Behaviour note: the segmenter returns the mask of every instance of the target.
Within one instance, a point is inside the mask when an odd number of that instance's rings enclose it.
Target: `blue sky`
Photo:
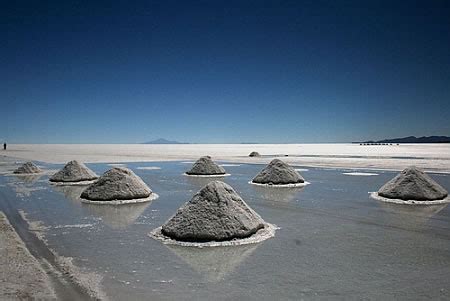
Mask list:
[[[163,137],[175,140],[198,143],[229,143],[250,142],[273,143],[342,142],[414,135],[450,135],[450,21],[450,1],[430,1],[110,1],[24,1],[2,4],[0,34],[3,42],[0,48],[0,93],[1,117],[0,138],[12,143],[136,143]]]

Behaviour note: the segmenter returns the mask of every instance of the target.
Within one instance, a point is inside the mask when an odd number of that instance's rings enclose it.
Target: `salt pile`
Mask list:
[[[75,160],[69,162],[59,171],[50,178],[50,182],[69,183],[80,182],[91,181],[95,180],[99,177],[96,174],[82,163]]]
[[[250,183],[263,185],[284,186],[290,187],[297,186],[302,186],[307,184],[302,176],[292,167],[286,163],[278,159],[273,159]]]
[[[448,195],[448,192],[423,171],[416,167],[412,166],[405,169],[395,177],[380,188],[378,192],[372,194],[373,197],[380,200],[389,202],[411,204],[429,204],[447,202],[450,200],[446,199]]]
[[[266,222],[254,211],[250,208],[234,190],[230,185],[220,181],[212,181],[195,194],[191,200],[183,205],[163,226],[153,231],[150,236],[171,243],[178,242],[188,242],[180,245],[195,246],[201,246],[204,242],[207,246],[234,245],[259,242],[274,235],[274,227]]]
[[[149,201],[157,198],[157,195],[146,185],[144,181],[128,168],[116,167],[104,173],[97,181],[86,188],[81,195],[83,202],[101,204],[115,204],[136,203]]]
[[[25,163],[14,171],[14,174],[29,174],[42,173],[42,170],[32,162],[27,162]]]
[[[254,151],[252,151],[249,155],[249,157],[260,157],[261,156],[258,152]]]
[[[186,172],[187,175],[206,176],[213,176],[222,175],[222,176],[226,175],[226,173],[225,169],[217,164],[213,161],[212,160],[210,156],[204,156],[199,159],[195,162],[190,170]]]

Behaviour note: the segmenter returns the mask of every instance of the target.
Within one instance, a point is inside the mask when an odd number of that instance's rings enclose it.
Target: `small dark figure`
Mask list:
[[[3,145],[3,149],[6,150],[7,146],[7,144],[5,142]]]

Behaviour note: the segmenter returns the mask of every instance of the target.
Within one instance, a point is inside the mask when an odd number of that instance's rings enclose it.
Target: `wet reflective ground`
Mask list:
[[[304,188],[267,188],[247,184],[263,165],[224,166],[231,175],[222,179],[235,189],[251,207],[267,221],[281,227],[273,238],[259,244],[238,247],[201,249],[167,246],[146,236],[148,232],[164,223],[174,212],[210,179],[190,178],[181,174],[191,166],[180,162],[160,163],[127,163],[160,197],[151,203],[120,206],[97,206],[80,203],[78,197],[83,188],[75,186],[61,187],[48,185],[48,176],[24,178],[0,176],[0,209],[5,206],[23,210],[31,221],[42,221],[47,228],[45,235],[49,246],[62,256],[75,257],[74,262],[85,273],[92,272],[103,276],[101,287],[110,300],[224,300],[237,299],[250,300],[337,299],[401,299],[450,298],[450,209],[444,205],[425,207],[409,207],[381,203],[370,198],[367,192],[376,190],[396,174],[392,172],[365,171],[380,174],[371,176],[344,175],[348,170],[310,169],[301,173],[310,184]],[[450,191],[450,176],[433,174],[433,178]],[[105,164],[86,164],[99,174],[112,167]],[[62,166],[40,164],[49,169],[56,169]],[[162,169],[142,169],[137,167],[159,167]]]

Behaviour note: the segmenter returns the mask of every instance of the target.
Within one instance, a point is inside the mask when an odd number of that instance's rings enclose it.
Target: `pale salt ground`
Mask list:
[[[450,144],[411,144],[362,146],[358,144],[216,144],[149,145],[139,144],[99,144],[95,145],[77,144],[66,145],[62,144],[11,144],[3,154],[25,160],[34,160],[51,163],[64,163],[74,159],[84,162],[97,162],[112,163],[162,161],[195,161],[200,155],[210,155],[217,161],[226,161],[236,163],[250,163],[267,164],[275,157],[283,157],[283,161],[293,165],[333,168],[354,168],[400,170],[410,165],[414,165],[427,171],[442,172],[450,173]],[[254,150],[259,152],[263,157],[248,157],[248,153]]]
[[[376,176],[379,174],[375,173],[361,172],[345,172],[342,174],[346,175],[355,176]]]
[[[404,299],[450,299],[448,280],[450,276],[450,207],[446,204],[431,206],[408,206],[386,203],[372,199],[368,192],[375,191],[394,176],[397,172],[368,168],[354,168],[336,169],[309,167],[303,176],[312,184],[302,188],[274,188],[247,184],[261,169],[261,164],[236,163],[242,165],[226,167],[231,176],[223,178],[266,222],[279,226],[274,237],[258,243],[242,246],[191,248],[164,244],[146,235],[160,226],[211,179],[182,176],[187,166],[181,162],[197,158],[184,158],[174,162],[158,162],[151,165],[162,168],[151,172],[136,168],[150,165],[143,162],[122,161],[148,184],[160,198],[148,203],[117,206],[98,206],[82,203],[76,196],[81,188],[75,186],[59,187],[48,184],[48,175],[43,175],[38,181],[29,183],[15,177],[0,177],[0,209],[23,210],[31,224],[40,222],[40,235],[50,249],[64,258],[73,258],[71,263],[79,272],[79,278],[94,284],[91,289],[101,291],[97,295],[109,300],[230,300],[366,299],[373,300]],[[450,175],[432,172],[431,177],[449,191]],[[88,162],[87,166],[99,175],[111,168],[107,164]],[[378,176],[349,176],[341,174],[350,170],[366,173],[378,173]],[[26,184],[30,191],[30,195],[18,195],[16,188]],[[47,169],[57,169],[63,166],[50,163],[38,163]],[[0,169],[6,166],[0,156]],[[264,151],[257,149],[264,157]],[[217,160],[220,165],[225,161]]]
[[[49,279],[44,270],[39,263],[30,253],[23,242],[17,234],[2,211],[0,211],[0,300],[20,300],[36,299],[45,300],[56,299],[56,295]]]

